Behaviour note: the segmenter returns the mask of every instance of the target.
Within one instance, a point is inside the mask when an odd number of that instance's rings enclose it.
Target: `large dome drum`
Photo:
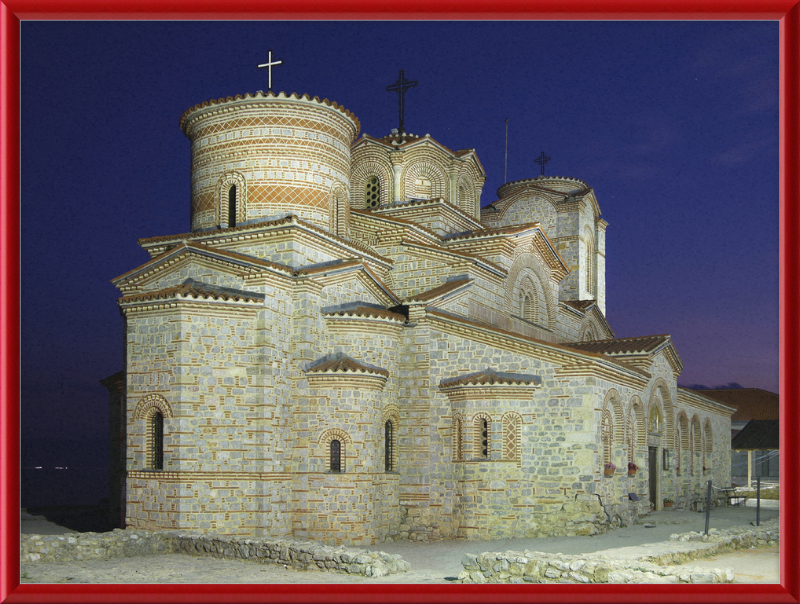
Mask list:
[[[360,128],[359,121],[352,113],[335,103],[314,97],[259,92],[204,103],[187,110],[181,118],[181,128],[191,142],[191,231],[226,228],[292,213],[328,231],[345,236],[349,212],[348,193],[350,178],[350,146]]]

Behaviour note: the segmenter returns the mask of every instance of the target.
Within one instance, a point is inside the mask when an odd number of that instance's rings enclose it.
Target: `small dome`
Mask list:
[[[577,196],[587,193],[590,189],[589,185],[584,181],[575,178],[556,176],[539,176],[539,177],[514,181],[502,185],[496,192],[499,200],[529,186],[535,186],[566,193],[572,196]]]

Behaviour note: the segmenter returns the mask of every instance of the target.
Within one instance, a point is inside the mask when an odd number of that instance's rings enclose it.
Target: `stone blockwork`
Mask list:
[[[410,570],[410,564],[400,556],[340,546],[335,548],[308,542],[273,540],[243,539],[219,535],[164,531],[154,532],[117,529],[109,533],[80,533],[64,535],[50,535],[22,534],[21,539],[21,558],[23,562],[44,563],[80,561],[172,553],[181,553],[198,556],[247,560],[262,563],[280,564],[302,570],[318,570],[378,577]]]
[[[683,564],[697,558],[715,555],[738,549],[774,547],[779,543],[779,521],[770,521],[757,528],[736,527],[724,530],[711,529],[708,535],[696,532],[671,535],[671,543],[655,543],[636,548],[624,548],[589,554],[572,555],[554,554],[526,550],[522,552],[507,551],[503,553],[488,552],[478,555],[466,553],[461,562],[464,569],[457,579],[463,583],[732,583],[735,578],[732,569],[675,568],[667,565]],[[638,550],[647,549],[647,554],[626,555],[627,550]],[[674,542],[687,544],[676,548]]]
[[[734,579],[733,569],[677,569],[641,561],[622,561],[588,555],[575,555],[551,554],[526,550],[522,552],[486,553],[480,555],[468,554],[461,560],[465,570],[459,574],[458,581],[462,583],[671,583],[732,583]]]
[[[55,535],[21,534],[20,555],[22,562],[49,563],[117,558],[170,553],[172,549],[169,533],[117,529],[107,533],[80,533]]]
[[[190,232],[141,239],[150,260],[114,280],[124,321],[124,371],[105,383],[113,405],[112,434],[124,444],[125,465],[116,464],[115,484],[124,477],[126,526],[144,530],[199,530],[232,536],[367,545],[387,540],[595,534],[628,523],[670,497],[678,507],[697,507],[707,480],[730,484],[730,407],[676,387],[683,366],[669,336],[616,339],[605,319],[605,227],[593,189],[577,178],[545,177],[504,184],[498,202],[479,211],[485,175],[474,149],[453,152],[426,135],[366,136],[351,145],[360,125],[352,113],[327,100],[268,92],[212,101],[186,111],[181,127],[192,143]]]
[[[343,222],[349,210],[347,190],[350,179],[350,145],[358,131],[359,125],[350,112],[334,104],[305,96],[268,93],[231,98],[191,109],[185,113],[181,123],[183,130],[192,143],[192,229],[234,226],[260,217],[274,215],[291,210],[323,228],[343,234]],[[230,190],[235,187],[235,198],[229,198]]]

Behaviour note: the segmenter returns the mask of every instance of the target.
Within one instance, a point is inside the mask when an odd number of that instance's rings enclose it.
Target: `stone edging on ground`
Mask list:
[[[262,563],[274,563],[297,569],[330,571],[376,577],[410,570],[410,564],[398,555],[340,546],[336,547],[307,542],[255,539],[185,532],[151,531],[117,529],[107,533],[79,533],[60,535],[22,534],[20,553],[22,562],[44,563],[67,562],[172,553],[178,553],[219,558],[244,559]]]
[[[731,583],[735,579],[732,569],[690,569],[665,566],[669,564],[679,564],[698,557],[717,554],[737,549],[776,546],[779,542],[779,525],[777,521],[770,521],[759,527],[752,528],[742,527],[710,531],[708,536],[695,532],[671,535],[667,553],[657,553],[633,559],[610,559],[607,552],[599,554],[564,555],[525,550],[521,552],[486,552],[480,555],[466,554],[460,562],[464,568],[457,579],[461,583],[549,583]],[[688,542],[685,547],[676,549],[672,542]],[[658,550],[658,544],[653,544],[653,549]]]
[[[173,551],[193,555],[252,560],[257,562],[281,564],[285,566],[303,570],[319,570],[361,575],[369,577],[378,577],[410,570],[410,564],[399,555],[352,548],[345,546],[334,547],[310,542],[278,541],[187,533],[172,533]]]

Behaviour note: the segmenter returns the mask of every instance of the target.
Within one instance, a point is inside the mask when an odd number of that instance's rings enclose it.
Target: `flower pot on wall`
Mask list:
[[[628,470],[628,475],[629,477],[633,477],[636,476],[637,470]]]
[[[664,507],[667,508],[673,507],[673,502],[664,502]]]
[[[606,468],[604,471],[605,476],[613,476],[615,473],[615,469],[611,469]]]

